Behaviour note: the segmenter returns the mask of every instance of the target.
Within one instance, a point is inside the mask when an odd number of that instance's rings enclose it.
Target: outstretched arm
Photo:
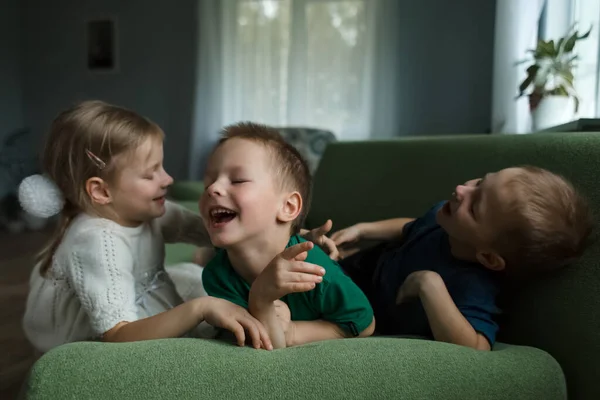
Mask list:
[[[484,335],[476,331],[459,310],[450,295],[440,275],[433,271],[418,271],[408,276],[399,291],[397,301],[399,303],[409,298],[419,296],[424,308],[435,340],[461,345],[480,350],[491,350],[490,344]]]
[[[286,337],[288,347],[317,341],[354,337],[340,327],[336,324],[325,320],[317,320],[315,321],[292,321]],[[373,318],[372,323],[357,336],[360,337],[367,337],[373,335],[375,328],[375,319]]]
[[[123,342],[180,337],[205,320],[211,325],[229,330],[234,333],[240,346],[244,346],[246,338],[245,329],[249,334],[256,349],[262,347],[270,350],[272,346],[268,335],[262,324],[241,307],[222,299],[207,296],[191,300],[171,309],[150,317],[130,322],[122,321],[103,334],[103,340],[110,342]]]

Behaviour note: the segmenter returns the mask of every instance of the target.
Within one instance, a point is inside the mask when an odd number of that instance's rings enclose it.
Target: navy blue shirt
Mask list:
[[[396,306],[395,301],[398,290],[409,274],[416,271],[429,270],[437,272],[443,280],[453,300],[460,311],[475,330],[485,336],[491,344],[495,343],[498,326],[493,317],[500,312],[496,304],[496,299],[499,289],[500,278],[497,272],[487,269],[478,263],[459,260],[452,255],[448,235],[436,221],[436,214],[445,202],[441,202],[429,210],[425,215],[406,225],[403,232],[403,239],[401,243],[387,246],[379,257],[373,277],[373,289],[372,300],[377,320],[377,325],[381,325],[383,334],[410,334],[430,336],[431,332],[425,312],[419,299]]]

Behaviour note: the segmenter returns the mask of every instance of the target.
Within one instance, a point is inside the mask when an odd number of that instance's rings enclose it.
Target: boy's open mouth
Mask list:
[[[210,211],[211,222],[215,225],[222,225],[227,223],[233,220],[237,216],[237,212],[223,207],[214,207]]]

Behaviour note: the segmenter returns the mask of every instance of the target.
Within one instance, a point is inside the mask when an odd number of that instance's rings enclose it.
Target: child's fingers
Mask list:
[[[301,261],[293,263],[290,269],[291,272],[297,272],[316,275],[323,276],[325,273],[325,269],[315,264],[310,263]]]
[[[257,349],[261,347],[261,333],[256,323],[251,317],[241,316],[237,321],[247,330],[254,347]]]
[[[228,330],[232,332],[235,336],[237,340],[239,346],[243,347],[245,344],[245,333],[244,328],[236,319],[228,318],[223,324],[223,328]]]
[[[339,257],[339,253],[337,247],[333,241],[333,240],[327,238],[326,237],[321,245],[326,248],[329,255],[331,259],[335,260]]]
[[[268,350],[272,350],[273,348],[271,340],[267,331],[262,324],[262,323],[258,322],[256,325],[259,333],[261,345],[264,349]]]
[[[323,225],[319,227],[312,230],[312,234],[313,238],[318,238],[318,237],[326,235],[332,228],[332,223],[331,219],[328,219]]]
[[[288,293],[305,292],[311,290],[315,288],[315,283],[313,282],[295,282],[291,283],[286,284],[286,292]]]
[[[348,237],[349,237],[347,230],[343,230],[341,231],[335,232],[331,237],[331,238],[337,246],[339,246],[344,243],[348,241]]]
[[[289,281],[292,282],[309,282],[318,283],[322,282],[322,276],[308,273],[297,273],[295,272],[290,274]]]
[[[306,241],[308,242],[303,242],[285,249],[281,254],[281,257],[287,260],[292,260],[302,253],[310,250],[313,246],[312,242]]]
[[[294,261],[304,261],[307,257],[309,252],[305,251],[294,257]]]

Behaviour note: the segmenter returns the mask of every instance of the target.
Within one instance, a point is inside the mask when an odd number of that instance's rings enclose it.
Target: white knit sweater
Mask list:
[[[25,332],[31,343],[39,350],[43,352],[61,344],[83,340],[93,340],[122,321],[133,321],[160,313],[181,303],[182,299],[175,289],[175,285],[164,269],[165,242],[183,242],[207,246],[210,242],[200,216],[167,201],[165,215],[153,221],[134,228],[123,227],[110,220],[81,214],[73,220],[56,252],[50,269],[45,277],[40,276],[39,265],[35,267],[30,279],[30,289],[23,323]],[[200,283],[202,269],[198,268],[198,283]]]

